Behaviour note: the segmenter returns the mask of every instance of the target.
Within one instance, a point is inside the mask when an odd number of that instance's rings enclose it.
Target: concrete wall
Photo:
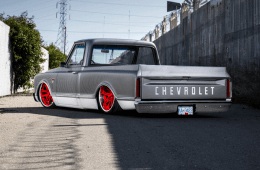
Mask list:
[[[1,20],[0,23],[0,96],[9,95],[11,94],[11,53],[9,35],[10,27],[2,22]]]
[[[187,17],[175,28],[153,42],[157,45],[157,46],[162,64],[179,65],[213,66],[227,66],[230,72],[234,68],[239,68],[241,67],[252,70],[259,68],[260,64],[260,19],[260,0],[211,0],[211,1]]]
[[[202,66],[222,66],[227,67],[227,69],[232,78],[233,84],[233,97],[239,98],[249,104],[254,103],[254,106],[260,106],[260,68],[260,0],[211,0],[211,1],[187,17],[183,19],[180,25],[171,30],[154,41],[158,49],[162,65],[163,64],[171,65]]]

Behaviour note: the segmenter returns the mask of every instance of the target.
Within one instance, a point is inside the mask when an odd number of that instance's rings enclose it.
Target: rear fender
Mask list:
[[[99,84],[96,89],[94,94],[95,94],[96,99],[97,99],[99,90],[101,86],[107,86],[113,93],[116,99],[117,99],[117,95],[114,89],[110,83],[106,82],[103,82]]]

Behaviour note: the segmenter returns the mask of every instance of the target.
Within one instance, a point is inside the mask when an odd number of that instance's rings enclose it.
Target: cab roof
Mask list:
[[[115,39],[105,38],[102,38],[98,39],[85,39],[77,41],[75,41],[75,43],[79,43],[83,42],[94,45],[121,45],[138,46],[154,46],[155,48],[155,44],[154,43],[140,40],[121,39]]]

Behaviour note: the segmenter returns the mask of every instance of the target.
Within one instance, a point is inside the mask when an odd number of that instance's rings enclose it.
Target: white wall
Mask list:
[[[49,53],[45,48],[41,47],[41,52],[42,50],[43,54],[42,58],[47,60],[43,63],[41,64],[40,65],[42,69],[41,73],[43,73],[49,70]]]
[[[0,22],[0,96],[10,95],[11,93],[11,49],[9,35],[10,27],[1,21]],[[49,67],[49,54],[47,50],[43,48],[41,48],[42,53],[43,51],[43,55],[42,57],[47,60],[46,61],[40,65],[42,69],[41,73],[42,72],[44,72],[48,71]],[[23,88],[19,88],[18,90],[17,88],[17,92],[22,92],[24,91]],[[31,79],[31,84],[33,81],[33,79]],[[31,90],[34,88],[30,89]]]
[[[11,76],[10,72],[11,66],[11,52],[9,42],[10,44],[9,35],[10,27],[1,21],[0,22],[0,96],[9,95],[11,94]]]

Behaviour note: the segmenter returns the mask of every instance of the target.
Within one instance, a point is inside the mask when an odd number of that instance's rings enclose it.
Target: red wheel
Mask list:
[[[48,87],[45,83],[42,83],[41,87],[40,88],[40,98],[41,102],[44,107],[48,107],[55,106],[55,105],[54,103]]]
[[[101,86],[99,92],[99,102],[100,106],[104,112],[109,112],[113,107],[115,99],[113,92],[106,86]]]

